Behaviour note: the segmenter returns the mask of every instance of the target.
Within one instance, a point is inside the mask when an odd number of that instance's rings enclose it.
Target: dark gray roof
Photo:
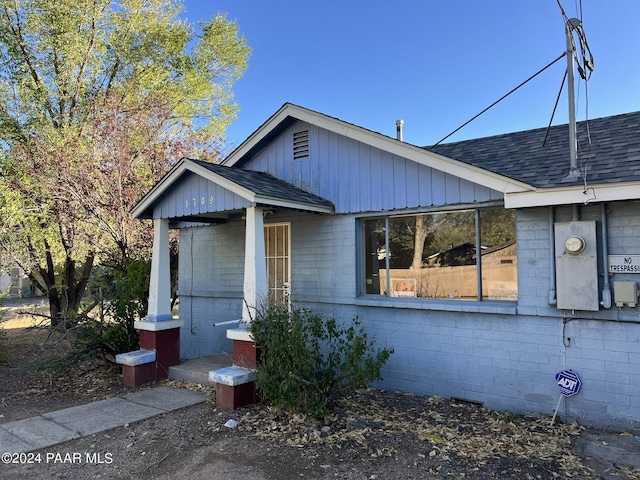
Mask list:
[[[537,187],[551,187],[569,185],[563,181],[570,171],[569,137],[568,124],[549,128],[547,140],[543,143],[548,129],[543,128],[428,147],[424,148],[449,157]],[[578,165],[584,176],[577,182],[584,182],[585,166],[587,183],[591,185],[640,180],[640,112],[636,112],[591,120],[577,123],[578,153]]]
[[[263,172],[231,167],[191,159],[189,160],[206,168],[212,172],[232,182],[253,192],[258,196],[323,207],[334,208],[333,203],[319,196],[307,192],[285,181]]]

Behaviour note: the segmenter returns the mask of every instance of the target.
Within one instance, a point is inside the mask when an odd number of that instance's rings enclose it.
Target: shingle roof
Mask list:
[[[307,192],[285,181],[263,172],[248,170],[220,165],[191,159],[191,161],[232,182],[253,192],[259,196],[293,202],[301,203],[323,207],[334,208],[333,203],[319,196]]]
[[[568,184],[562,180],[567,177],[570,168],[569,149],[569,132],[567,124],[550,127],[546,143],[543,144],[548,129],[543,128],[428,147],[424,148],[449,157],[537,187],[554,187]],[[640,112],[635,112],[590,120],[577,123],[578,155],[578,165],[584,175],[578,182],[585,182],[584,169],[586,165],[586,181],[591,185],[640,180]]]

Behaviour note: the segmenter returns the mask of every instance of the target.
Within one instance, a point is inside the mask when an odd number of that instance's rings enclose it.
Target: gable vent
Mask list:
[[[293,159],[308,158],[309,156],[309,133],[308,129],[303,131],[293,133]]]

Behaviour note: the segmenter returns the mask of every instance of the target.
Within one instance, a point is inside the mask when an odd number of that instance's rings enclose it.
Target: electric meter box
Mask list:
[[[577,221],[573,222],[558,222],[554,224],[555,234],[556,288],[557,308],[561,309],[591,311],[599,311],[598,269],[596,225],[596,221]]]

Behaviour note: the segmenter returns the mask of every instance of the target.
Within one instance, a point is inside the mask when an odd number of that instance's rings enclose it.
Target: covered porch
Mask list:
[[[118,360],[123,366],[123,383],[132,386],[166,378],[172,368],[182,360],[215,355],[229,350],[231,341],[251,341],[246,328],[255,317],[256,311],[269,297],[270,289],[286,287],[273,284],[277,277],[269,274],[268,259],[265,244],[265,218],[278,212],[287,211],[309,214],[331,214],[334,210],[333,203],[265,173],[218,165],[183,158],[131,211],[135,218],[153,220],[154,232],[148,315],[134,325],[140,332],[140,351],[122,355]],[[171,311],[171,298],[169,236],[171,228],[180,229],[180,269],[178,293],[181,299],[179,316],[175,318]],[[211,235],[210,248],[205,251],[191,250],[194,235]],[[238,356],[234,351],[232,362],[238,364]],[[226,249],[217,243],[230,245]],[[216,237],[214,232],[224,232]],[[235,254],[223,253],[233,250]]]

